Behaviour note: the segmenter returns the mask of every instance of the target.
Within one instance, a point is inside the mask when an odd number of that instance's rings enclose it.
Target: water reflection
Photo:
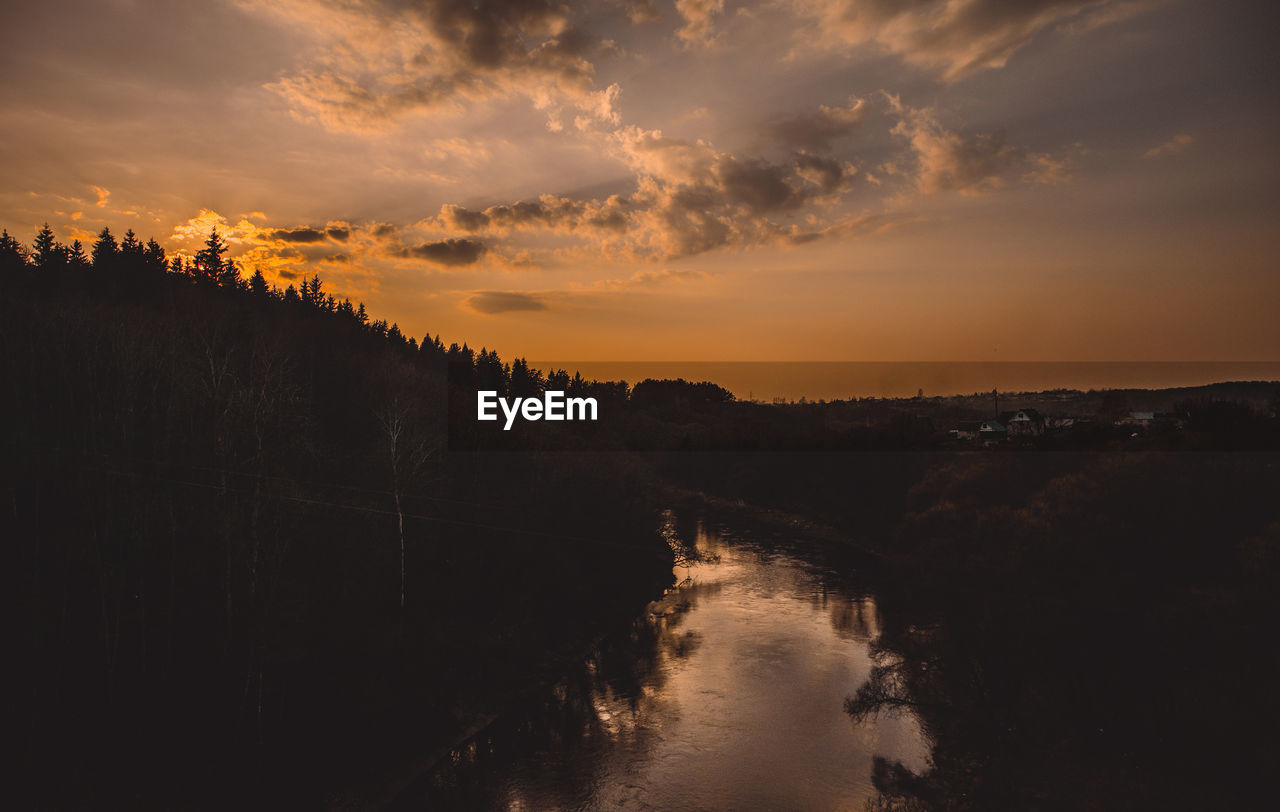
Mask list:
[[[880,626],[874,599],[815,563],[803,546],[670,514],[667,529],[672,539],[693,540],[689,557],[676,571],[677,584],[625,633],[603,640],[585,663],[547,691],[537,702],[499,721],[401,799],[406,808],[525,809],[859,809],[876,794],[871,783],[874,756],[882,756],[920,772],[926,765],[928,747],[915,716],[903,714],[854,721],[844,710],[845,702],[869,677]]]

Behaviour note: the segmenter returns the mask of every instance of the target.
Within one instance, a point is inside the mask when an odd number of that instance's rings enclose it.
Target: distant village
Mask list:
[[[912,398],[857,398],[836,401],[774,400],[774,404],[821,414],[825,429],[839,433],[886,426],[921,441],[979,448],[1016,445],[1075,447],[1119,440],[1177,435],[1186,431],[1204,431],[1209,420],[1215,430],[1252,431],[1275,422],[1280,408],[1280,381],[1236,381],[1191,387],[1156,389],[1082,390],[1061,389],[1037,392],[992,392],[928,397],[922,391]]]
[[[1011,438],[1038,437],[1052,431],[1065,431],[1084,426],[1092,426],[1097,422],[1094,418],[1065,416],[1059,417],[1042,415],[1036,408],[1025,408],[1001,413],[995,418],[983,420],[959,420],[947,434],[954,440],[996,442]],[[1152,411],[1131,411],[1126,415],[1112,421],[1115,425],[1132,427],[1136,432],[1149,430],[1159,420],[1168,428],[1181,428],[1182,419],[1172,415],[1158,415]]]
[[[999,411],[999,393],[993,389],[992,395],[995,405],[996,416],[988,419],[959,420],[947,433],[952,440],[980,442],[984,444],[996,443],[1009,439],[1041,437],[1047,433],[1069,431],[1075,429],[1110,424],[1133,429],[1134,436],[1148,431],[1158,424],[1161,429],[1177,429],[1182,428],[1183,420],[1175,414],[1159,414],[1154,411],[1127,411],[1118,416],[1104,416],[1047,415],[1032,407],[1003,411]]]

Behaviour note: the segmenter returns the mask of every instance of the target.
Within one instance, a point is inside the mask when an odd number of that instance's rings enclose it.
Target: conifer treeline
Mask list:
[[[450,382],[469,390],[495,390],[501,395],[529,397],[548,389],[565,391],[575,396],[593,396],[604,403],[624,403],[631,392],[625,382],[603,382],[585,379],[580,373],[555,368],[544,374],[520,356],[505,364],[495,350],[475,350],[466,343],[445,345],[439,335],[425,334],[421,342],[384,319],[371,319],[363,302],[355,303],[327,292],[318,273],[282,289],[268,281],[259,267],[246,277],[242,264],[227,256],[228,244],[215,227],[193,259],[168,255],[153,237],[143,244],[131,228],[118,243],[108,226],[101,230],[88,255],[78,238],[68,246],[60,242],[47,222],[39,229],[29,249],[5,230],[0,235],[0,273],[27,273],[34,284],[50,284],[61,280],[83,283],[86,288],[100,292],[115,290],[142,297],[169,282],[181,282],[214,288],[286,307],[301,307],[355,324],[372,336],[383,339],[409,353],[417,353],[425,365],[446,364]],[[722,401],[733,399],[727,391],[710,383],[697,384],[698,399]],[[648,382],[674,385],[678,382]]]

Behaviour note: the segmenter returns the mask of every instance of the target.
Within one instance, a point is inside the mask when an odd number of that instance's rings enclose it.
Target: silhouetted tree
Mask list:
[[[240,288],[244,284],[241,278],[239,266],[234,260],[226,259],[217,275],[217,281],[220,286],[227,288]]]
[[[324,308],[324,296],[322,292],[322,283],[317,273],[310,280],[304,279],[302,285],[300,296],[304,303],[318,309]]]
[[[543,382],[540,371],[530,368],[525,358],[515,358],[511,364],[509,390],[512,397],[531,397],[539,395],[543,388]]]
[[[36,235],[31,256],[32,263],[42,271],[55,270],[65,266],[67,259],[67,249],[56,241],[54,234],[48,223],[45,223]]]
[[[144,255],[144,248],[133,230],[129,229],[120,244],[119,252],[121,260],[131,272],[141,268]]]
[[[376,417],[386,442],[391,478],[392,492],[397,521],[400,566],[399,607],[404,611],[406,598],[406,541],[403,490],[412,478],[417,475],[435,451],[430,434],[424,431],[424,422],[419,410],[419,398],[408,388],[413,375],[399,362],[388,358],[383,371],[384,390],[381,400],[375,408]]]
[[[72,245],[68,253],[68,263],[71,268],[75,270],[84,270],[90,267],[89,259],[86,257],[82,243],[78,239],[73,241]]]
[[[489,390],[496,391],[501,395],[505,395],[509,390],[509,380],[505,369],[496,351],[487,351],[483,347],[476,359],[475,366],[475,385],[478,390]]]
[[[194,274],[198,280],[213,283],[221,281],[225,270],[223,256],[228,249],[223,239],[214,227],[210,230],[210,234],[205,243],[205,247],[196,254],[194,261]]]
[[[143,251],[143,263],[148,273],[155,277],[161,275],[167,270],[167,261],[164,249],[157,243],[155,239],[149,239]]]
[[[270,289],[268,284],[260,268],[255,268],[255,271],[249,280],[248,285],[250,292],[257,297],[261,298],[266,297]]]
[[[104,226],[93,246],[91,253],[92,264],[95,270],[101,273],[113,269],[118,255],[118,247],[115,239],[109,228]]]
[[[19,241],[12,237],[6,229],[0,237],[0,270],[6,273],[12,273],[26,266],[27,260],[25,248]]]

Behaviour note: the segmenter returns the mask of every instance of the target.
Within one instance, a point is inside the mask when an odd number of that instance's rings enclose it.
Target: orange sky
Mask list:
[[[245,268],[260,267],[282,286],[310,272],[418,337],[427,331],[513,356],[590,360],[1264,360],[1280,359],[1278,212],[1277,73],[1264,3],[1208,4],[1185,0],[923,0],[783,0],[776,2],[623,0],[585,5],[528,0],[401,2],[390,0],[230,0],[183,7],[143,0],[82,1],[75,10],[18,2],[5,23],[0,140],[0,224],[28,242],[40,222],[88,243],[102,226],[156,237],[171,251],[194,252],[212,225],[224,230]]]

